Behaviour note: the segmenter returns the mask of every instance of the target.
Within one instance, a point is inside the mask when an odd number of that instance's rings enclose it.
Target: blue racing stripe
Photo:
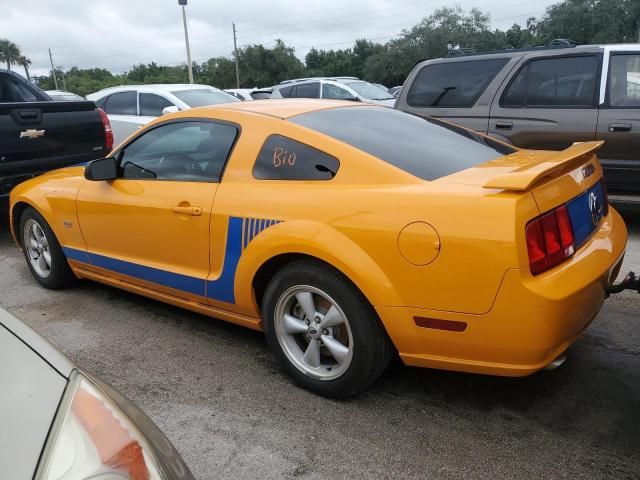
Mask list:
[[[68,258],[86,263],[118,273],[167,287],[205,297],[205,280],[185,275],[145,266],[97,254],[65,247],[64,250],[65,254]]]
[[[218,279],[209,281],[202,279],[142,265],[68,247],[63,247],[64,252],[68,259],[74,260],[92,265],[124,275],[189,293],[229,303],[235,303],[234,287],[236,270],[243,251],[255,236],[269,226],[280,223],[280,220],[264,220],[236,217],[229,217],[226,246],[222,273]]]

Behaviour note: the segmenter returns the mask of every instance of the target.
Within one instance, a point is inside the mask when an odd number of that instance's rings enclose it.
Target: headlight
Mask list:
[[[74,371],[62,400],[45,448],[35,479],[41,480],[121,479],[126,480],[168,480],[156,457],[153,448],[127,414],[93,382],[78,371]]]

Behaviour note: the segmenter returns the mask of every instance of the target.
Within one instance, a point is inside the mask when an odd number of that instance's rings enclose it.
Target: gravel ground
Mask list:
[[[627,479],[640,478],[640,295],[629,292],[610,299],[586,334],[570,349],[568,361],[557,370],[519,379],[501,378],[409,368],[396,362],[367,393],[345,402],[322,399],[294,386],[277,368],[261,334],[86,281],[69,291],[51,292],[40,288],[31,278],[20,252],[11,242],[4,218],[0,223],[0,305],[34,328],[81,366],[118,388],[148,413],[175,444],[198,479],[229,478],[506,478]],[[632,234],[624,271],[640,268],[640,207],[626,206],[623,210]]]

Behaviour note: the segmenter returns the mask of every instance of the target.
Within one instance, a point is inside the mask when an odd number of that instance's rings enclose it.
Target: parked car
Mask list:
[[[270,347],[287,372],[301,385],[325,396],[346,397],[365,389],[381,374],[396,350],[407,365],[522,377],[554,363],[589,324],[605,301],[605,288],[619,272],[628,235],[623,219],[608,203],[597,157],[598,142],[579,143],[561,152],[522,151],[480,134],[380,106],[348,101],[268,100],[229,104],[171,114],[153,121],[103,159],[36,178],[17,187],[11,194],[11,228],[35,280],[47,288],[63,288],[78,278],[91,279],[264,332]],[[48,200],[51,191],[57,192],[55,205]]]
[[[257,100],[270,99],[272,95],[273,88],[261,88],[253,91],[251,94],[253,100]]]
[[[420,62],[409,75],[395,106],[402,111],[443,118],[523,148],[561,150],[578,141],[604,140],[600,155],[608,187],[612,190],[640,193],[640,44],[626,45],[553,47],[503,51],[485,54],[463,55]]]
[[[107,113],[112,126],[115,144],[117,145],[131,134],[152,120],[164,114],[197,107],[241,101],[236,97],[216,88],[207,85],[189,84],[159,84],[157,85],[129,85],[107,88],[87,96],[87,100],[92,100]]]
[[[44,339],[6,311],[0,309],[0,379],[2,386],[0,401],[0,478],[15,480],[45,479],[50,480],[68,480],[96,478],[112,478],[136,480],[192,480],[193,476],[181,457],[158,427],[136,406],[113,388],[79,368]]]
[[[358,101],[393,107],[396,99],[386,91],[375,85],[361,80],[355,77],[317,77],[284,81],[274,89],[271,98],[317,98]]]
[[[20,182],[52,169],[85,162],[105,156],[111,150],[113,141],[111,129],[107,116],[90,101],[52,101],[50,97],[36,86],[14,72],[0,69],[0,203],[6,203],[10,190]]]
[[[397,98],[402,88],[402,86],[396,86],[389,89],[390,94]]]
[[[254,88],[252,89],[225,89],[224,91],[236,97],[241,100],[248,101],[271,98],[271,88]]]
[[[69,92],[61,90],[48,90],[44,92],[53,100],[56,101],[83,101],[86,99],[79,95]]]

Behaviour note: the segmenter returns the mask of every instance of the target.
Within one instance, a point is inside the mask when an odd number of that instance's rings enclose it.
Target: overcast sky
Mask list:
[[[0,0],[0,37],[12,39],[33,62],[32,69],[34,74],[46,73],[49,68],[48,47],[52,49],[55,66],[102,67],[121,74],[134,64],[152,62],[175,65],[186,61],[181,13],[177,0]],[[320,2],[305,0],[245,0],[241,1],[189,0],[187,12],[193,60],[199,62],[215,56],[229,55],[233,50],[232,22],[236,22],[239,46],[257,43],[272,45],[276,38],[281,38],[295,49],[301,60],[312,46],[319,48],[348,48],[358,37],[384,42],[444,5],[454,5],[446,0],[324,0]],[[559,0],[461,0],[456,3],[466,10],[476,6],[491,15],[492,28],[507,29],[514,23],[525,24],[527,17],[542,15],[547,7]]]

